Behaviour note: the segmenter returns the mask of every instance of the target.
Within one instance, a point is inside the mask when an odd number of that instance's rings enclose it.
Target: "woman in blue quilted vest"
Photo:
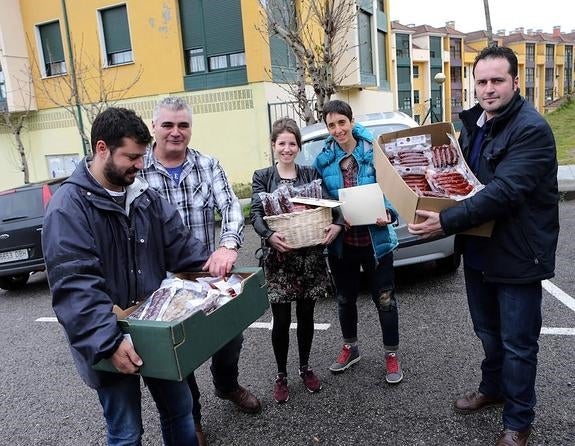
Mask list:
[[[343,347],[337,359],[329,368],[334,373],[342,373],[361,359],[357,336],[358,314],[356,303],[360,288],[361,269],[377,310],[382,332],[386,367],[385,379],[389,384],[398,384],[403,378],[397,351],[399,344],[398,311],[394,286],[393,251],[399,243],[392,224],[397,218],[397,212],[384,197],[387,214],[378,218],[375,224],[358,226],[346,226],[329,248],[329,263],[336,283],[339,319],[343,338]],[[375,183],[376,177],[373,162],[373,137],[367,129],[354,122],[351,107],[346,102],[334,100],[324,104],[323,113],[324,121],[330,134],[315,161],[314,166],[322,178],[331,198],[338,199],[339,189]]]

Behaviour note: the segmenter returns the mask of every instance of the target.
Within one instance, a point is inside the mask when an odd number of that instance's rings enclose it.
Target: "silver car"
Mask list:
[[[396,230],[400,245],[394,254],[394,266],[404,266],[431,261],[435,261],[440,268],[446,271],[452,271],[458,269],[460,262],[460,256],[454,254],[454,236],[427,239],[423,239],[408,232],[406,223],[400,218],[396,225]],[[402,112],[385,112],[383,113],[374,113],[355,117],[354,120],[370,130],[376,138],[383,133],[395,131],[418,126],[417,122]],[[311,165],[322,148],[324,141],[329,134],[323,122],[301,128],[302,138],[302,148],[295,161],[302,165]]]

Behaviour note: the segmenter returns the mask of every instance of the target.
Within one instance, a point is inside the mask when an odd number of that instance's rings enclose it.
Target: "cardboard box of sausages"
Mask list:
[[[183,285],[160,288],[141,304],[124,310],[114,309],[120,328],[132,342],[136,351],[143,361],[139,373],[143,376],[180,381],[184,379],[223,346],[239,334],[266,311],[269,305],[265,275],[260,267],[235,268],[231,274],[239,279],[233,286],[234,290],[225,290],[231,296],[224,305],[218,306],[213,305],[222,294],[216,291],[212,296],[211,292],[199,299],[191,299],[198,290],[192,284],[203,278],[216,288],[220,282],[215,282],[205,273],[181,273],[175,280],[185,281]],[[99,371],[118,372],[109,360],[102,360],[93,367]],[[192,309],[195,304],[198,300],[197,309],[202,308],[188,316],[180,310]],[[156,313],[157,301],[162,305]],[[165,318],[168,313],[175,316]],[[165,298],[167,292],[169,299]]]
[[[382,134],[374,144],[374,162],[378,182],[384,193],[404,220],[410,223],[419,222],[419,218],[414,214],[416,210],[440,211],[472,196],[484,187],[477,179],[465,162],[451,123],[443,122]],[[467,230],[466,234],[490,237],[494,222],[488,222],[478,227]]]

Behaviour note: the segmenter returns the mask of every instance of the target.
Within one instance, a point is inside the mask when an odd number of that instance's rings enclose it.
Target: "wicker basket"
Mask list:
[[[286,238],[286,242],[293,248],[299,248],[312,246],[321,244],[325,237],[325,233],[324,229],[332,222],[331,209],[327,207],[317,207],[317,208],[271,216],[265,216],[264,219],[271,230],[282,233]]]

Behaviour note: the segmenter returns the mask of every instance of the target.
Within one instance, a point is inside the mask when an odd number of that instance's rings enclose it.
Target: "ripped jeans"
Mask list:
[[[391,252],[381,258],[376,267],[372,246],[358,247],[344,245],[342,258],[331,255],[329,257],[330,266],[337,288],[338,314],[344,343],[357,342],[357,327],[358,321],[357,300],[360,290],[362,280],[364,280],[363,288],[368,290],[376,307],[382,332],[384,349],[392,351],[397,350],[399,343],[398,312],[394,286],[393,253]]]

